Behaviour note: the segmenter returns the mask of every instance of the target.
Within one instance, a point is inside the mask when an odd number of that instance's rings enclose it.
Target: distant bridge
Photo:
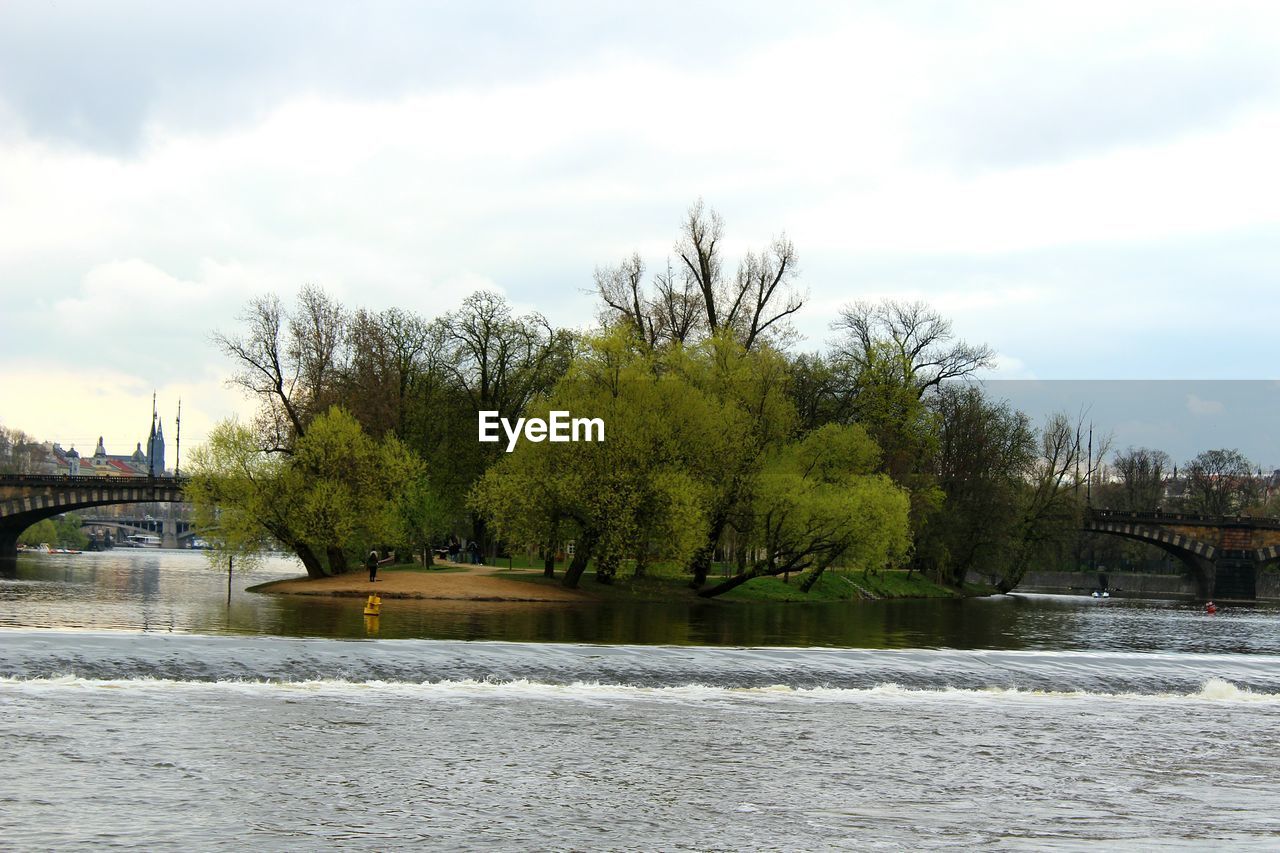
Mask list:
[[[28,527],[41,520],[68,512],[99,506],[139,503],[182,501],[185,478],[167,477],[21,475],[0,475],[0,567],[16,565],[18,535]]]
[[[118,518],[87,516],[80,516],[82,529],[100,533],[104,528],[112,530],[125,537],[133,535],[153,535],[161,537],[163,541],[171,543],[173,547],[181,547],[182,541],[195,538],[199,535],[190,522],[184,519],[141,518]]]
[[[1086,531],[1109,534],[1154,545],[1175,557],[1190,568],[1203,598],[1255,599],[1257,573],[1266,565],[1280,560],[1280,519],[1243,516],[1204,516],[1184,513],[1138,512],[1093,509],[1088,511],[1083,526]]]

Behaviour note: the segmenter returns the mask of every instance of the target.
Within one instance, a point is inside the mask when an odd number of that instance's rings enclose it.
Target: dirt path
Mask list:
[[[510,579],[496,574],[504,567],[453,564],[446,561],[437,561],[439,565],[466,569],[459,572],[383,569],[378,572],[378,580],[370,584],[365,568],[355,569],[343,575],[318,579],[302,578],[282,580],[255,587],[251,591],[272,594],[364,597],[375,592],[384,598],[403,598],[448,600],[544,602],[553,601],[590,601],[591,597],[580,591]]]

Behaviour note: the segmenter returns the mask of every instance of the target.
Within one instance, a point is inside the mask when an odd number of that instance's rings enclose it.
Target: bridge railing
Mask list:
[[[0,474],[0,485],[21,486],[124,486],[132,487],[145,486],[183,487],[190,478],[166,476],[161,477],[120,475],[88,476],[19,474]]]
[[[1173,524],[1180,523],[1204,526],[1243,526],[1257,528],[1280,529],[1280,518],[1269,516],[1253,516],[1245,514],[1229,516],[1213,516],[1179,512],[1167,512],[1160,510],[1139,511],[1100,509],[1094,508],[1089,511],[1089,516],[1092,520],[1105,521],[1142,521],[1160,524]]]

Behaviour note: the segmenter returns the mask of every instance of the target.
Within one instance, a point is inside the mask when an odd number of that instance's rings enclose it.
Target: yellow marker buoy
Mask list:
[[[364,609],[364,615],[369,616],[376,616],[380,615],[381,599],[379,595],[374,594],[369,595]]]

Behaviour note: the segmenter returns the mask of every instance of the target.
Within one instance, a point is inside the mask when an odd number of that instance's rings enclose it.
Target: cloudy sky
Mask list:
[[[1280,295],[1280,7],[1273,3],[664,3],[152,3],[34,0],[0,5],[0,423],[79,447],[104,434],[113,453],[142,440],[156,388],[169,434],[178,397],[183,397],[184,446],[245,404],[222,384],[230,368],[208,341],[212,329],[228,329],[248,296],[318,283],[349,305],[408,308],[433,316],[482,286],[568,326],[591,321],[591,270],[639,249],[652,269],[666,262],[681,214],[699,195],[724,215],[731,256],[784,232],[796,243],[809,302],[799,322],[806,348],[821,348],[834,310],[856,298],[925,298],[952,318],[961,336],[996,347],[1005,379],[1275,379]],[[1184,394],[1188,414],[1223,402]]]

